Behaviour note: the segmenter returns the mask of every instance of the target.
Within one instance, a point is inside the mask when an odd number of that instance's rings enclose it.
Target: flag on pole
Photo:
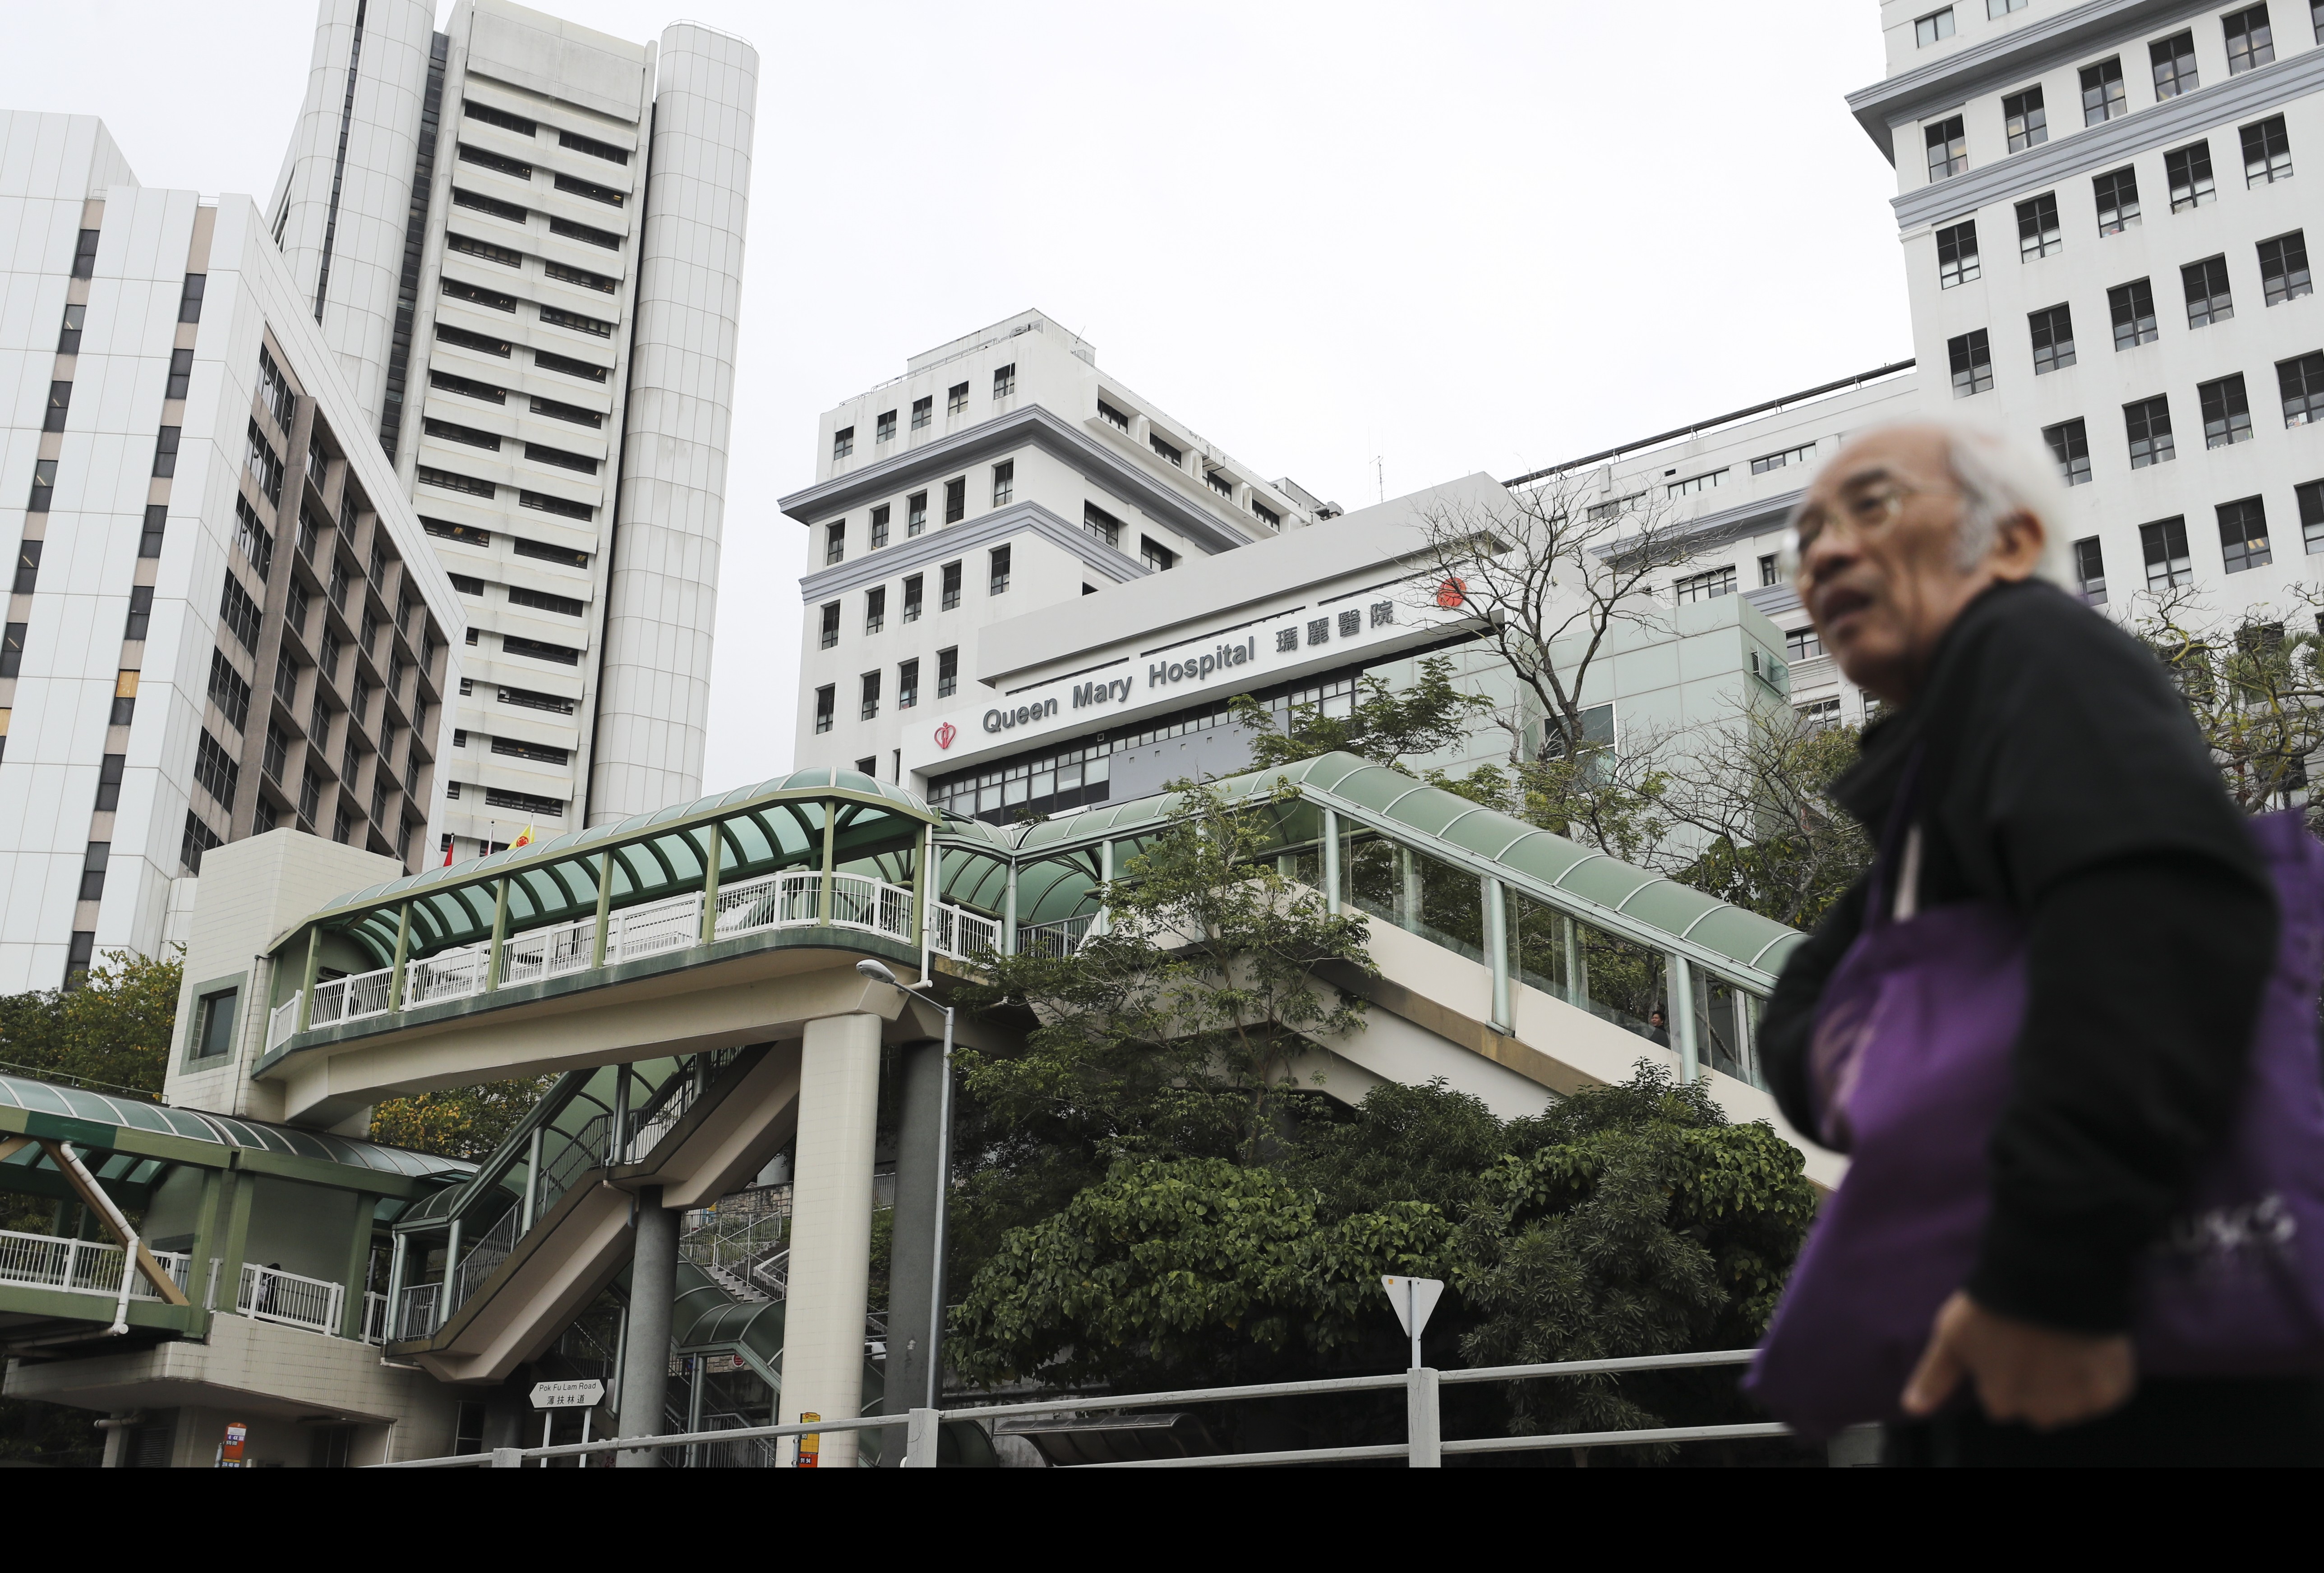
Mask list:
[[[450,867],[454,860],[456,842],[452,836],[448,835],[445,839],[444,859],[442,866]]]
[[[529,823],[511,845],[511,850],[520,849],[531,843],[534,838],[532,824]]]

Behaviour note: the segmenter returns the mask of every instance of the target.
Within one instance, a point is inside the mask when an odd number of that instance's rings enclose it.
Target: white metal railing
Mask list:
[[[906,1430],[906,1467],[937,1467],[940,1423],[1056,1415],[1063,1412],[1099,1412],[1401,1389],[1406,1397],[1406,1437],[1401,1441],[1357,1446],[1142,1459],[1080,1467],[1225,1467],[1399,1458],[1417,1467],[1441,1467],[1445,1456],[1776,1438],[1791,1435],[1790,1428],[1775,1421],[1447,1440],[1442,1434],[1440,1394],[1443,1385],[1740,1365],[1754,1358],[1755,1349],[1736,1350],[1443,1371],[1421,1366],[1402,1373],[1093,1398],[1061,1399],[950,1409],[913,1409],[902,1414],[697,1431],[534,1448],[503,1448],[482,1453],[404,1461],[378,1467],[521,1467],[558,1458],[895,1428]]]
[[[129,1299],[159,1301],[159,1292],[129,1265],[122,1246],[112,1243],[0,1230],[0,1283],[58,1290],[115,1299],[120,1295],[124,1268],[130,1273]],[[155,1251],[150,1253],[182,1290],[188,1283],[189,1257],[182,1253]]]
[[[385,1341],[388,1304],[388,1296],[377,1292],[365,1292],[361,1338],[365,1343],[378,1345]]]
[[[928,948],[956,960],[966,961],[982,954],[998,953],[1001,948],[1001,923],[944,902],[931,903],[928,928]]]
[[[398,1339],[410,1339],[428,1337],[434,1333],[440,1322],[439,1308],[444,1286],[440,1282],[404,1286],[401,1292],[401,1304],[397,1309],[394,1337]]]
[[[817,925],[822,920],[823,878],[819,873],[790,871],[762,876],[720,888],[715,899],[713,938],[724,939],[775,928]],[[613,914],[607,924],[604,959],[607,965],[691,947],[702,943],[704,895],[697,890]],[[502,943],[502,982],[526,983],[590,970],[595,961],[596,925],[594,916],[507,936]],[[833,875],[831,924],[910,942],[913,891],[865,875]],[[486,943],[446,951],[407,965],[403,1005],[420,1006],[473,997],[487,988],[491,946]],[[387,1013],[390,1005],[392,967],[317,984],[309,1026],[320,1027]],[[935,908],[946,938],[935,948],[961,958],[1000,949],[999,922],[941,904]],[[273,1011],[269,1028],[269,1050],[295,1035],[300,1001],[296,997]]]
[[[445,1309],[447,1314],[458,1308],[506,1257],[516,1242],[522,1208],[512,1205],[461,1259],[455,1275],[455,1293]]]
[[[1054,957],[1071,956],[1076,952],[1088,935],[1095,918],[1094,913],[1038,924],[1021,925],[1019,931],[1018,949],[1019,954]]]
[[[346,1289],[340,1283],[305,1276],[254,1263],[243,1264],[235,1302],[235,1311],[254,1320],[281,1323],[327,1335],[337,1334]]]
[[[514,935],[504,941],[503,953],[503,980],[508,983],[527,983],[591,969],[593,964],[596,924],[594,916]]]

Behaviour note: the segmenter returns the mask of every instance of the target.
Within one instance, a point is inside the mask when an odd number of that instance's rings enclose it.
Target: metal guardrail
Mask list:
[[[939,1424],[949,1421],[976,1421],[1073,1412],[1095,1412],[1403,1388],[1407,1396],[1407,1437],[1402,1443],[1138,1460],[1076,1467],[1236,1467],[1405,1458],[1412,1467],[1441,1467],[1443,1456],[1782,1437],[1791,1434],[1789,1427],[1771,1422],[1444,1440],[1437,1394],[1443,1385],[1741,1365],[1755,1357],[1757,1350],[1742,1349],[1443,1371],[1423,1366],[1399,1374],[1154,1393],[1085,1400],[1056,1399],[954,1409],[914,1409],[905,1414],[646,1436],[536,1448],[499,1448],[482,1453],[401,1461],[375,1468],[521,1467],[566,1458],[586,1459],[609,1454],[899,1427],[907,1428],[906,1467],[936,1467]]]
[[[129,1275],[128,1299],[140,1302],[159,1301],[159,1293],[129,1264],[122,1246],[112,1243],[12,1231],[0,1231],[0,1285],[51,1289],[115,1300],[120,1297],[124,1272]],[[188,1284],[190,1257],[182,1252],[152,1251],[154,1259],[183,1290]]]
[[[344,1285],[252,1263],[244,1263],[238,1280],[235,1311],[253,1319],[282,1324],[328,1336],[338,1334],[345,1292]]]

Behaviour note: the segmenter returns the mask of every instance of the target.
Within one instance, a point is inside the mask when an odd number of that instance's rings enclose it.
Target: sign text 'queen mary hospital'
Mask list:
[[[1155,689],[1186,681],[1205,681],[1220,671],[1247,663],[1257,655],[1256,635],[1238,644],[1220,644],[1214,651],[1196,658],[1150,664],[1148,682]],[[1071,704],[1074,710],[1125,703],[1133,690],[1135,677],[1124,676],[1076,685],[1071,692]],[[988,709],[982,716],[982,730],[990,734],[1057,715],[1060,702],[1055,697],[1010,710]]]

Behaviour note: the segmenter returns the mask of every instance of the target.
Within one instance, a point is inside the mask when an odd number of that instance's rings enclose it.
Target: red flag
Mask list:
[[[446,840],[443,867],[450,867],[454,858],[455,844],[453,837],[447,836]]]

